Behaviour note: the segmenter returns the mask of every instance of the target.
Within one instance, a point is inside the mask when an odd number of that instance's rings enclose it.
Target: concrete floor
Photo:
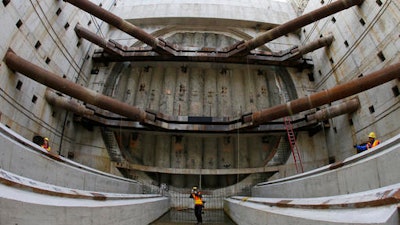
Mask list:
[[[194,209],[185,209],[181,210],[171,209],[159,219],[150,225],[169,225],[176,224],[183,225],[192,224],[196,224],[196,219],[194,215]],[[203,216],[203,224],[218,225],[236,225],[222,210],[209,210],[205,209]]]

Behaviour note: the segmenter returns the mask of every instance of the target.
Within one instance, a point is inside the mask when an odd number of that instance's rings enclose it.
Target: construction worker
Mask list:
[[[43,140],[43,144],[40,146],[45,149],[49,152],[50,152],[51,148],[49,145],[49,140],[46,136]]]
[[[197,220],[197,224],[202,224],[202,210],[204,206],[203,203],[202,196],[200,191],[198,191],[197,187],[193,187],[191,193],[190,198],[193,198],[195,206],[194,207],[194,212]]]
[[[359,153],[366,150],[370,149],[380,144],[380,141],[376,139],[376,134],[374,132],[370,132],[368,136],[369,139],[367,143],[362,145],[357,145],[353,146],[357,149],[357,153]]]

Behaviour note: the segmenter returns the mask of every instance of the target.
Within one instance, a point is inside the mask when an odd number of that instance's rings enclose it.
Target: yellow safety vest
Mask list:
[[[192,196],[194,200],[194,204],[197,205],[202,205],[203,203],[199,194],[192,194]]]

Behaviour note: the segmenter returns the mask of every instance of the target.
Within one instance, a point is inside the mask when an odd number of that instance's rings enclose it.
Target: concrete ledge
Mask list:
[[[368,207],[376,207],[388,205],[396,205],[400,203],[400,184],[396,184],[391,186],[353,194],[326,197],[312,198],[270,198],[248,197],[235,196],[230,198],[230,199],[239,201],[271,206],[288,208],[311,209],[350,209]]]
[[[391,186],[354,194],[315,198],[269,198],[243,197],[237,196],[226,199],[224,203],[224,209],[237,224],[322,224],[399,224],[398,204],[400,203],[400,184],[396,184]],[[244,213],[255,216],[243,216]]]
[[[6,171],[37,181],[68,188],[101,192],[130,193],[142,193],[142,186],[139,182],[125,178],[105,173],[88,167],[52,153],[49,153],[32,142],[19,135],[2,124],[0,124],[0,168]]]
[[[305,209],[288,207],[290,208],[283,207],[271,206],[233,199],[227,199],[224,203],[224,210],[237,224],[268,225],[285,225],[289,224],[304,225],[318,225],[322,224],[327,225],[350,224],[375,224],[388,224],[395,225],[399,224],[398,211],[396,204],[377,207],[371,207],[346,209]]]
[[[379,145],[373,149],[353,156],[348,158],[342,162],[338,162],[334,164],[325,166],[318,169],[286,178],[258,184],[252,188],[252,197],[267,197],[282,198],[286,197],[295,198],[303,198],[327,196],[340,195],[360,192],[383,187],[400,183],[400,163],[397,162],[400,157],[400,134]]]
[[[117,200],[104,200],[69,198],[37,193],[0,184],[0,218],[1,224],[17,224],[21,225],[26,224],[72,224],[77,225],[98,224],[139,225],[148,224],[163,215],[169,208],[169,200],[165,197],[148,197],[137,199],[135,195],[132,199],[126,196]]]
[[[74,189],[67,188],[48,184],[23,177],[14,174],[0,169],[0,184],[20,189],[50,196],[56,196],[66,198],[84,199],[99,200],[105,201],[106,200],[117,200],[124,199],[122,200],[133,199],[143,199],[158,198],[162,196],[155,194],[124,194],[114,193],[96,192]]]

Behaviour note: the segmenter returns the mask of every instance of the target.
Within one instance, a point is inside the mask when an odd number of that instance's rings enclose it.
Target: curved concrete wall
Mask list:
[[[71,188],[94,191],[98,191],[122,193],[142,193],[142,188],[141,184],[133,180],[128,179],[101,172],[56,155],[50,154],[38,146],[12,131],[0,123],[0,168],[24,177],[50,184]]]
[[[394,184],[400,183],[400,166],[399,162],[400,156],[400,134],[379,145],[373,149],[353,156],[346,159],[342,162],[338,162],[318,169],[294,176],[269,182],[261,183],[252,188],[252,197],[269,197],[280,198],[289,197],[302,198],[326,196],[340,195],[344,194],[355,193],[378,188]]]
[[[159,21],[172,18],[180,18],[175,21],[179,23],[186,21],[193,21],[193,18],[215,18],[239,21],[250,21],[259,23],[280,24],[296,17],[296,14],[290,4],[278,1],[263,1],[262,4],[257,0],[244,1],[240,0],[228,1],[230,0],[218,1],[208,0],[204,1],[194,0],[179,1],[169,0],[158,0],[156,1],[128,1],[118,2],[113,12],[114,13],[126,19],[158,19]]]
[[[21,225],[28,224],[72,224],[77,225],[98,224],[139,225],[148,224],[164,214],[169,208],[169,203],[168,199],[164,197],[136,199],[126,199],[105,201],[82,199],[66,198],[62,197],[45,195],[15,188],[0,184],[0,224],[17,224]]]

